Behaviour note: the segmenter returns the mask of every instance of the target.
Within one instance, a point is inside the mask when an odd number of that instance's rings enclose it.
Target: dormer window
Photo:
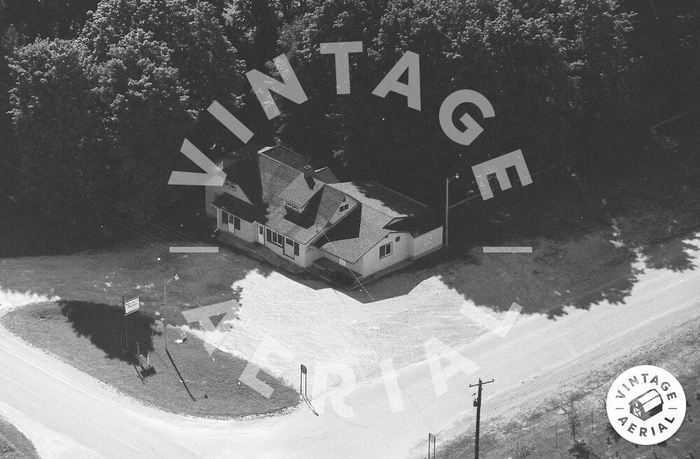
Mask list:
[[[299,206],[289,201],[285,201],[285,204],[288,209],[298,212],[302,211],[301,210]]]
[[[225,182],[224,186],[229,189],[233,191],[237,191],[237,185],[233,182],[229,181],[225,181]]]
[[[339,211],[341,214],[349,209],[349,203],[344,203],[340,206]]]

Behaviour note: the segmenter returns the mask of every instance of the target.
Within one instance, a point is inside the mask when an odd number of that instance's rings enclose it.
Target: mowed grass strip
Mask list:
[[[175,343],[182,333],[170,327],[167,334],[169,351],[188,388],[184,387],[164,350],[164,339],[161,326],[151,317],[140,313],[131,314],[127,319],[130,352],[124,353],[123,313],[120,307],[97,303],[74,301],[62,301],[54,303],[41,303],[17,309],[7,314],[1,321],[9,330],[36,346],[49,351],[68,363],[126,394],[153,406],[172,413],[211,417],[239,417],[274,413],[299,404],[298,392],[284,382],[261,371],[257,377],[274,389],[269,400],[237,380],[248,363],[244,360],[216,350],[210,357],[201,340],[189,335],[183,344]],[[146,359],[138,359],[135,352],[137,340],[142,354],[150,353],[150,364],[156,372],[141,379],[139,372]]]
[[[34,459],[39,457],[32,443],[13,425],[3,418],[0,418],[0,458],[5,459]]]

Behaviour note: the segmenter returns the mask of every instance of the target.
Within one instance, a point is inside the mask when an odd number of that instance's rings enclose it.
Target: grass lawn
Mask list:
[[[6,327],[29,342],[52,353],[83,371],[135,398],[167,411],[192,415],[234,417],[275,412],[297,404],[299,400],[296,392],[282,381],[261,373],[258,377],[275,388],[271,399],[266,399],[237,380],[247,361],[216,351],[211,358],[201,342],[191,335],[183,345],[173,341],[181,336],[174,326],[187,324],[181,311],[228,300],[235,300],[240,293],[231,289],[232,283],[255,270],[267,276],[266,268],[247,258],[227,250],[214,254],[185,255],[168,253],[168,244],[131,243],[108,249],[50,256],[0,258],[0,297],[27,292],[52,298],[57,295],[61,300],[54,303],[46,302],[14,310],[2,319]],[[140,296],[142,304],[141,309],[128,317],[131,350],[135,352],[135,342],[139,340],[141,353],[151,352],[150,364],[157,370],[142,383],[137,372],[136,360],[123,354],[122,297]],[[164,350],[162,323],[157,318],[165,318],[169,325],[168,348],[195,401],[191,400]],[[179,278],[168,283],[167,306],[163,302],[163,282],[176,274]]]
[[[275,389],[269,400],[237,380],[246,365],[246,361],[221,352],[214,352],[212,358],[208,355],[201,341],[190,335],[182,345],[174,341],[181,336],[173,328],[167,336],[169,352],[188,388],[183,386],[163,347],[162,327],[158,327],[152,318],[136,313],[129,316],[129,329],[132,353],[122,354],[123,340],[122,314],[119,308],[102,304],[72,301],[62,301],[54,303],[40,303],[16,309],[5,316],[2,321],[7,328],[38,347],[48,350],[63,360],[128,395],[169,412],[200,416],[233,417],[271,413],[296,405],[299,400],[297,392],[278,379],[261,372],[257,377]],[[151,349],[150,363],[156,371],[142,381],[138,372],[140,365],[133,352],[136,340],[140,341],[142,349]]]
[[[0,417],[0,458],[5,459],[31,459],[39,457],[36,452],[31,442],[15,427],[6,420]]]

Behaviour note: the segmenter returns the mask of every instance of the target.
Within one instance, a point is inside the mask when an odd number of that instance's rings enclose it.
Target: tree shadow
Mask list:
[[[122,308],[100,303],[60,300],[59,304],[61,312],[71,323],[74,331],[78,336],[89,338],[92,344],[105,352],[106,356],[111,359],[118,359],[134,365],[139,364],[139,360],[136,354],[137,344],[139,350],[142,354],[153,351],[153,336],[162,334],[154,329],[155,320],[138,312],[133,313],[125,317]],[[126,323],[128,352],[125,352],[124,319]]]
[[[450,248],[417,261],[404,269],[348,294],[362,303],[370,303],[408,294],[429,278],[436,277],[447,287],[478,306],[485,306],[496,311],[507,311],[515,301],[521,306],[523,314],[543,314],[552,319],[562,315],[567,307],[587,309],[596,304],[623,304],[646,269],[666,269],[677,272],[695,269],[696,263],[690,253],[698,248],[689,240],[700,226],[695,210],[700,208],[700,200],[692,200],[689,194],[698,191],[699,186],[689,187],[681,182],[666,191],[668,198],[640,194],[639,189],[644,188],[653,195],[659,190],[659,182],[652,187],[647,182],[621,181],[605,188],[564,180],[556,194],[548,187],[526,187],[513,194],[501,191],[500,200],[476,201],[450,214]],[[483,246],[533,246],[532,254],[483,254]],[[681,205],[671,207],[665,200],[678,200],[678,195],[685,195]]]

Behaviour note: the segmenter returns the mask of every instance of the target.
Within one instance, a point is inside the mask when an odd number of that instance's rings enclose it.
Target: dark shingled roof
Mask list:
[[[426,206],[374,182],[353,182],[337,183],[337,178],[327,167],[314,172],[307,159],[283,146],[261,149],[255,157],[240,157],[224,169],[229,179],[237,184],[253,204],[249,204],[227,193],[218,196],[213,204],[218,207],[231,212],[248,221],[256,221],[283,235],[306,245],[317,237],[316,246],[351,263],[355,262],[392,232],[420,232],[440,225],[425,219]],[[300,213],[286,209],[284,200],[304,207]],[[341,214],[338,209],[343,202],[349,203],[349,209]],[[323,231],[337,224],[324,236],[319,236]]]
[[[234,214],[239,217],[247,221],[251,222],[255,221],[260,222],[264,222],[266,212],[264,207],[249,204],[228,193],[222,193],[224,194],[217,195],[212,203],[214,206]]]
[[[337,183],[339,182],[337,178],[334,174],[328,167],[324,167],[314,172],[314,177],[323,182],[327,184]]]
[[[340,218],[335,216],[340,205],[346,198],[344,194],[326,186],[311,199],[302,213],[289,211],[281,205],[271,206],[265,225],[277,232],[304,244],[309,242],[328,226],[333,224]]]
[[[291,182],[295,180],[300,173],[289,166],[278,162],[260,154],[258,158],[259,175],[261,183],[263,201],[273,204],[279,202],[279,194],[287,188]]]
[[[305,206],[310,199],[324,186],[324,183],[319,180],[315,179],[311,176],[306,176],[303,174],[299,174],[296,179],[293,180],[286,189],[281,192],[279,196],[281,200],[293,203],[301,207]]]
[[[263,155],[298,171],[303,172],[312,166],[311,165],[310,161],[305,157],[282,145],[275,145],[277,146],[263,148],[259,151],[259,155]]]
[[[262,191],[257,157],[240,158],[235,161],[224,168],[228,180],[232,181],[241,189],[252,203],[259,204],[262,202]]]
[[[347,182],[332,184],[330,186],[354,198],[365,206],[370,207],[393,218],[402,217],[412,217],[419,216],[428,209],[425,205],[377,183],[369,181],[370,182]]]
[[[343,221],[326,233],[326,237],[322,237],[316,242],[316,246],[333,255],[352,263],[357,261],[374,246],[389,235],[393,231],[383,228],[391,221],[390,217],[368,206],[359,205]]]

